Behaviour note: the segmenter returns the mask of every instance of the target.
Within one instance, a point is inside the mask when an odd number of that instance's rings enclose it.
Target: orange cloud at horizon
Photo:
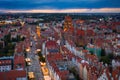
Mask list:
[[[3,11],[4,12],[17,13],[108,13],[106,12],[111,13],[120,13],[120,8],[105,8],[93,9],[89,9],[85,8],[87,9],[40,9],[26,10],[0,10],[2,12]]]

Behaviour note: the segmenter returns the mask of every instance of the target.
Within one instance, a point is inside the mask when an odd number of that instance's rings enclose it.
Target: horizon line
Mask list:
[[[38,9],[24,10],[0,10],[0,12],[5,13],[120,13],[120,8],[91,8],[93,9],[85,8],[78,8],[76,9]]]

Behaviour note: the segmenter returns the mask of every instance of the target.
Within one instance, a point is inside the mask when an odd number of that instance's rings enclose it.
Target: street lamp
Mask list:
[[[30,50],[31,49],[27,48],[26,51],[29,52]]]
[[[39,52],[42,50],[40,49],[35,50],[38,52]]]

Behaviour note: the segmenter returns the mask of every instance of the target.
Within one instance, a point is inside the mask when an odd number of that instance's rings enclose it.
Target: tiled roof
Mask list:
[[[88,33],[86,34],[92,36],[95,35],[94,31],[89,29],[90,30],[85,31]]]
[[[76,20],[76,24],[80,24],[86,22],[83,20]]]
[[[65,21],[69,21],[67,22],[72,21],[72,18],[69,16],[65,16]]]
[[[72,46],[76,46],[75,45],[73,41],[68,39],[68,41],[67,39],[68,43]]]
[[[118,80],[120,72],[120,70],[118,69],[116,69],[112,71],[112,76],[114,80]]]
[[[3,38],[4,37],[3,34],[0,33],[0,38]]]
[[[48,61],[54,61],[59,60],[57,61],[63,60],[63,58],[62,54],[58,53],[49,53],[47,56]]]
[[[105,41],[99,38],[97,40],[96,38],[96,43],[95,43],[98,47],[102,47],[102,43]]]
[[[0,60],[0,65],[11,65],[12,63],[12,61],[10,60]]]
[[[106,29],[108,27],[104,25],[99,27],[101,28],[104,29],[102,28]]]
[[[88,59],[91,59],[92,61],[97,60],[98,60],[98,59],[96,55],[87,54],[84,56]]]
[[[24,63],[25,61],[25,60],[24,56],[20,55],[15,55],[14,60],[14,64]]]
[[[15,48],[17,49],[15,49],[17,53],[19,53],[23,52],[23,47],[24,43],[22,42],[19,43],[18,42]]]
[[[21,64],[21,67],[24,68],[25,66],[25,60],[24,56],[20,55],[15,55],[14,60],[14,68],[16,68],[16,64],[17,65]]]
[[[78,29],[77,31],[77,35],[80,36],[84,36],[85,35],[85,31],[83,30]]]
[[[53,45],[51,46],[56,46],[57,45],[56,41],[53,41],[51,40],[47,42],[46,45],[47,47]]]
[[[26,77],[26,71],[24,70],[10,70],[12,71],[4,72],[0,72],[0,80],[16,80],[16,78],[20,78],[21,76],[21,78]]]
[[[57,72],[61,79],[62,80],[67,80],[68,76],[66,76],[70,73],[69,72],[68,70],[64,70],[64,71]]]
[[[87,53],[89,51],[87,50],[82,50],[83,53]]]

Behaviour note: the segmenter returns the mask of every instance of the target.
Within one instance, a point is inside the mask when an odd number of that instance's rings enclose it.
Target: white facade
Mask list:
[[[0,66],[0,72],[9,71],[10,71],[12,67],[10,66],[12,65],[7,65],[3,66],[4,65]]]
[[[69,50],[75,55],[81,58],[84,58],[84,56],[83,52],[76,49],[76,47],[72,46],[66,41],[66,46],[68,50]]]
[[[115,68],[118,66],[120,66],[120,62],[118,61],[112,60],[112,67]]]
[[[83,69],[83,80],[87,80],[87,70],[86,65]]]
[[[104,73],[96,80],[108,80],[106,73]]]
[[[17,80],[27,80],[27,78],[25,77],[21,77],[19,78],[15,79]]]
[[[17,33],[15,33],[11,35],[11,39],[14,38],[18,37],[17,36]]]
[[[61,80],[58,74],[57,75],[53,68],[49,65],[48,64],[49,74],[50,72],[50,77],[55,80]]]
[[[42,54],[45,55],[45,51],[46,47],[45,49],[45,43],[43,43],[42,46]]]

